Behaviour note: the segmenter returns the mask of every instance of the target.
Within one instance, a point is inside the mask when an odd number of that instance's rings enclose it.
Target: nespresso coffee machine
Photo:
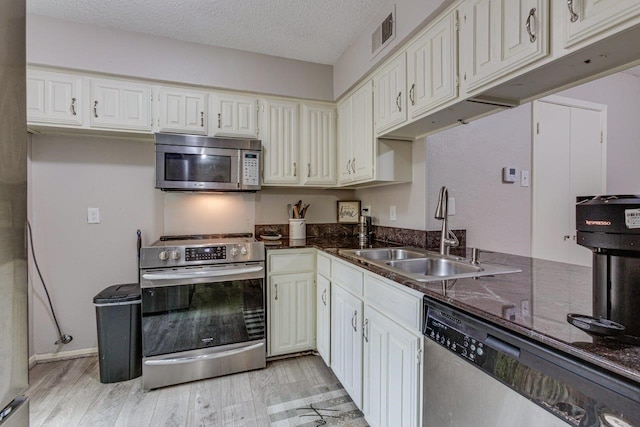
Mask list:
[[[636,337],[640,337],[640,195],[611,195],[585,198],[579,198],[576,208],[577,243],[591,249],[593,253],[593,317],[604,319],[624,326],[624,335]]]

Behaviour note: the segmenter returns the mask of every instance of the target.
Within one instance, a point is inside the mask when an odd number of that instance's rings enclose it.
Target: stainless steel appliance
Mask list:
[[[155,133],[156,159],[156,187],[165,191],[207,191],[214,192],[237,191],[255,191],[260,190],[261,141],[257,140],[245,139],[226,139],[201,136]]]
[[[361,214],[359,218],[358,229],[358,238],[360,247],[364,247],[369,246],[372,242],[372,218],[369,216]]]
[[[143,387],[149,389],[195,380],[266,367],[264,264],[265,252],[263,243],[255,241],[251,234],[241,235],[166,236],[151,246],[141,248],[140,255],[142,299]]]
[[[640,266],[640,195],[610,195],[606,196],[589,197],[576,203],[577,243],[593,250],[593,317],[605,319],[625,326],[624,335],[640,338]],[[617,332],[612,328],[612,335]]]
[[[28,426],[28,400],[21,395],[28,386],[28,366],[27,265],[25,248],[27,200],[27,155],[25,67],[26,62],[25,47],[25,0],[5,0],[0,3],[0,26],[2,30],[0,54],[0,147],[0,204],[3,211],[0,231],[0,427]]]
[[[538,426],[543,427],[572,425],[584,427],[595,426],[640,426],[640,385],[574,359],[566,355],[453,308],[425,297],[423,332],[425,336],[424,379],[424,426],[456,427],[461,426],[491,427],[500,426]]]

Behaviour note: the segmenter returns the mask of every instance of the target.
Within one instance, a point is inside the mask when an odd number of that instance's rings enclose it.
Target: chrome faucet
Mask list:
[[[448,190],[444,185],[440,190],[435,215],[436,219],[442,220],[442,224],[440,244],[440,255],[449,255],[450,247],[456,247],[460,244],[455,234],[448,229]]]

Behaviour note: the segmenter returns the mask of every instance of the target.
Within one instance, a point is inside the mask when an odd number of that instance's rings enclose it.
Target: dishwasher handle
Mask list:
[[[502,340],[491,335],[487,335],[486,341],[484,341],[486,345],[517,360],[520,358],[521,351],[520,348],[506,342]]]

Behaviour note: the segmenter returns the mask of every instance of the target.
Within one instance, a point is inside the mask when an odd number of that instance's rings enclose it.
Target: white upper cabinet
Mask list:
[[[407,51],[407,70],[408,110],[410,118],[414,118],[439,106],[448,101],[455,99],[458,95],[458,72],[457,61],[458,53],[457,30],[457,12],[453,11],[430,26],[426,32],[410,45]]]
[[[260,106],[260,137],[263,147],[263,161],[264,185],[297,185],[300,181],[300,175],[301,171],[299,157],[299,147],[300,143],[299,132],[299,119],[298,114],[299,104],[295,102],[271,99],[262,99]]]
[[[340,186],[372,179],[374,175],[374,144],[375,140],[373,134],[373,107],[372,82],[368,81],[352,94],[339,103],[338,108],[338,181]]]
[[[254,97],[222,93],[212,93],[210,96],[210,112],[211,117],[210,128],[210,134],[214,136],[223,136],[238,137],[257,138],[258,134],[257,121],[257,115],[258,99]]]
[[[549,25],[548,0],[466,0],[461,7],[461,34],[460,53],[462,82],[467,92],[489,85],[500,77],[504,76],[548,55],[549,47]]]
[[[90,124],[93,128],[116,129],[150,132],[152,127],[151,111],[151,89],[150,85],[115,80],[97,79],[91,79],[90,94],[91,103]]]
[[[564,37],[565,47],[570,47],[576,44],[622,24],[635,18],[640,14],[640,1],[636,0],[568,0],[563,3],[563,13]]]
[[[373,78],[374,94],[374,122],[376,135],[383,133],[386,130],[405,121],[407,117],[406,77],[406,58],[404,52],[376,73]]]
[[[336,110],[333,105],[321,104],[312,104],[304,103],[302,107],[302,122],[301,131],[302,153],[302,185],[323,185],[328,186],[335,185],[337,181],[336,174]]]
[[[207,94],[203,92],[190,90],[181,88],[160,87],[158,93],[159,112],[158,125],[158,131],[163,132],[171,132],[207,135],[207,106],[206,102],[207,98]]]
[[[49,124],[68,126],[83,126],[82,88],[83,78],[76,75],[37,70],[27,70],[27,119],[28,123]]]

